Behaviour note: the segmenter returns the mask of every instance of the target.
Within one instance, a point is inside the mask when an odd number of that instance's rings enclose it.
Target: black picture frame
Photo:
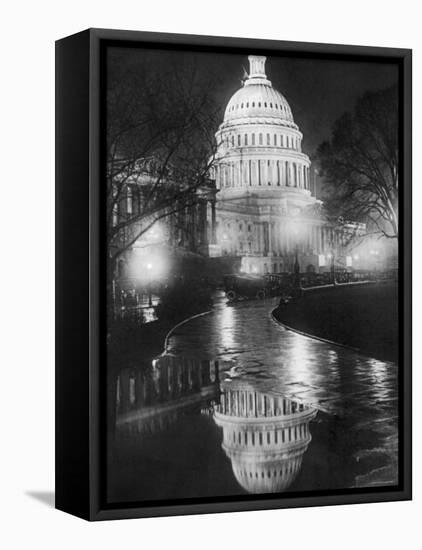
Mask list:
[[[98,520],[329,505],[406,500],[412,499],[411,386],[411,136],[412,50],[402,49],[184,35],[98,29],[89,29],[56,42],[56,508],[88,520]],[[103,239],[101,200],[102,152],[104,133],[102,111],[104,107],[104,50],[108,45],[127,45],[194,50],[198,51],[283,53],[293,56],[323,59],[389,61],[398,64],[400,77],[401,192],[399,217],[400,229],[399,245],[400,339],[400,435],[399,439],[400,473],[399,486],[313,493],[290,496],[270,495],[188,500],[181,502],[168,501],[155,503],[108,506],[104,500],[104,427],[102,419],[104,404],[104,344],[103,339],[105,318],[104,263],[101,254]]]

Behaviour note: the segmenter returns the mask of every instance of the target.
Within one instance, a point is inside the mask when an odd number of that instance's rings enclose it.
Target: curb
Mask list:
[[[178,323],[173,327],[170,330],[166,335],[165,339],[164,340],[164,349],[160,356],[162,356],[166,354],[169,340],[171,338],[172,334],[177,328],[190,321],[196,318],[212,313],[213,310],[209,310],[207,311],[193,315],[185,319]]]
[[[276,318],[274,312],[279,308],[275,308],[271,313],[271,317],[277,324],[290,331],[298,334],[305,337],[316,340],[335,346],[350,350],[366,357],[372,357],[367,355],[359,348],[355,348],[355,347],[340,343],[314,335],[299,330],[287,325]]]

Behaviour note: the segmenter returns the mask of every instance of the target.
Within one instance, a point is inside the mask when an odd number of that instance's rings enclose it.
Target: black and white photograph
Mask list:
[[[0,548],[68,550],[138,548],[149,550],[256,550],[283,548],[302,550],[415,549],[420,538],[422,435],[418,391],[422,383],[420,334],[421,312],[422,165],[417,154],[422,143],[422,35],[415,1],[338,3],[333,0],[290,2],[241,0],[135,2],[23,0],[3,6],[1,111],[2,131],[2,325],[1,364],[3,368]]]
[[[276,498],[371,491],[392,491],[402,484],[400,445],[401,414],[400,305],[400,191],[403,153],[400,137],[400,66],[387,59],[346,59],[257,51],[232,53],[112,44],[105,48],[103,120],[104,245],[101,252],[106,270],[105,390],[105,499],[108,505],[125,505],[268,496]]]

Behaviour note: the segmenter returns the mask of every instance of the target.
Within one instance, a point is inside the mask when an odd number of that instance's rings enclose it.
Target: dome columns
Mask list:
[[[232,157],[224,162],[219,164],[216,171],[216,181],[217,187],[221,190],[228,188],[267,187],[292,187],[305,190],[310,192],[309,177],[309,164],[306,162],[300,162],[293,160],[286,160],[272,157],[260,158],[249,157],[243,158]]]

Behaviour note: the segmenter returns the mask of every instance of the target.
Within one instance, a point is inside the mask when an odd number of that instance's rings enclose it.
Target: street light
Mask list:
[[[148,285],[149,297],[149,301],[148,303],[149,307],[152,307],[152,301],[151,282],[151,277],[152,267],[153,267],[151,263],[148,263],[146,267],[147,267],[148,279]]]
[[[295,286],[299,289],[301,285],[300,276],[300,266],[298,258],[299,249],[299,245],[296,241],[295,252],[295,256],[294,271],[295,277],[294,275]]]
[[[300,274],[299,251],[300,228],[295,220],[291,220],[288,225],[288,229],[290,233],[294,239],[294,263],[293,267],[294,277],[294,286],[299,289],[301,285]]]

